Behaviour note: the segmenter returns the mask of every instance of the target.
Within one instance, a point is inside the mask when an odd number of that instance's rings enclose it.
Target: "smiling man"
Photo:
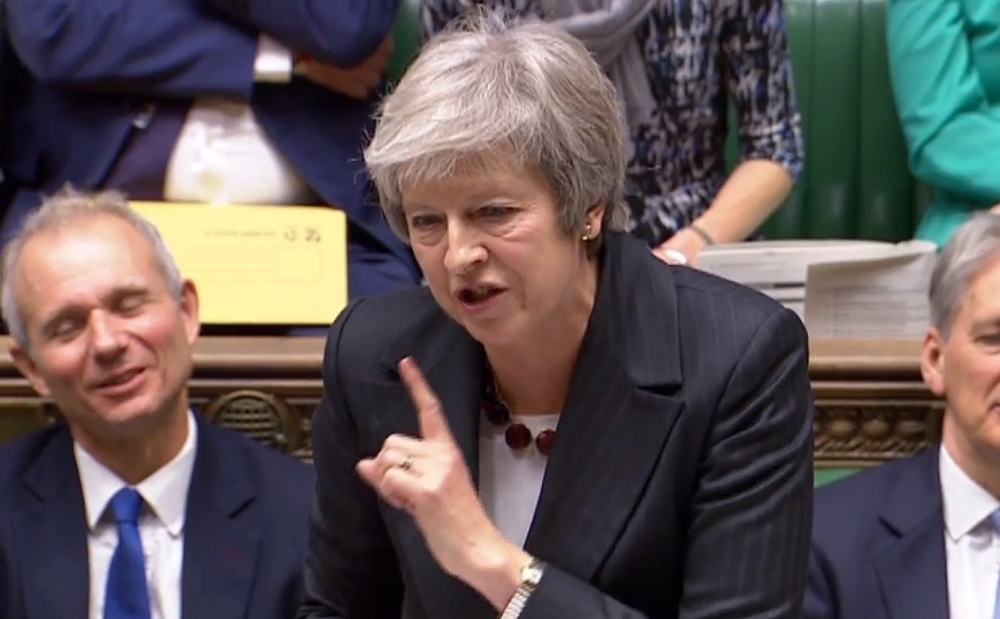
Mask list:
[[[279,618],[292,616],[299,602],[313,479],[310,467],[237,434],[206,423],[190,411],[186,385],[192,370],[192,351],[200,328],[198,295],[194,284],[183,277],[155,228],[131,210],[119,193],[86,195],[67,190],[52,198],[34,213],[3,256],[2,310],[15,342],[10,351],[15,363],[40,395],[53,400],[67,421],[0,448],[0,617],[7,619],[47,619],[53,617],[88,617],[92,619],[156,619]]]

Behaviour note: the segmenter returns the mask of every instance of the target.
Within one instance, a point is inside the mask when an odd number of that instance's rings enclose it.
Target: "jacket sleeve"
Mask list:
[[[323,397],[313,416],[314,465],[318,475],[311,517],[309,546],[305,568],[305,598],[297,619],[399,619],[402,605],[402,581],[389,535],[382,521],[376,495],[357,475],[355,467],[361,453],[357,423],[345,397],[341,373],[342,362],[348,362],[340,349],[344,332],[349,326],[350,318],[364,301],[356,301],[343,311],[330,330],[323,367]]]
[[[801,619],[806,585],[812,515],[813,403],[808,373],[808,346],[805,328],[795,315],[783,308],[762,322],[735,368],[720,401],[701,462],[699,479],[693,496],[683,571],[683,593],[677,618],[681,619]],[[548,619],[552,617],[572,617],[576,619],[648,619],[646,615],[615,600],[589,584],[549,565],[522,612],[522,619]]]
[[[804,604],[803,619],[839,619],[840,615],[837,609],[837,601],[835,597],[828,567],[828,561],[823,548],[814,542],[812,548],[808,573],[808,582]]]
[[[212,14],[186,0],[158,0],[154,2],[127,0],[6,0],[8,32],[14,49],[26,68],[41,82],[62,87],[85,89],[92,92],[123,93],[143,96],[188,97],[214,95],[247,99],[252,89],[258,33]]]
[[[782,0],[736,0],[729,5],[735,10],[724,20],[722,50],[728,64],[727,89],[734,100],[738,119],[738,135],[742,160],[769,160],[779,164],[794,178],[798,178],[803,168],[804,148],[800,114],[796,100],[788,51],[787,21]]]
[[[911,171],[921,181],[971,201],[992,204],[1000,201],[1000,108],[989,101],[980,76],[974,65],[968,39],[968,27],[960,0],[890,0],[887,19],[887,38],[890,72],[898,113],[907,144]]]
[[[251,27],[267,33],[294,51],[308,54],[324,62],[343,67],[355,66],[369,57],[392,31],[401,0],[201,0],[207,5]]]

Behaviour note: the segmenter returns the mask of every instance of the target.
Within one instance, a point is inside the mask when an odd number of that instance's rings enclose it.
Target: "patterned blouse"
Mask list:
[[[782,0],[662,0],[636,34],[645,55],[652,94],[660,102],[653,125],[641,125],[633,131],[634,156],[628,165],[627,199],[632,217],[632,232],[655,247],[705,212],[728,177],[725,158],[728,101],[732,98],[737,115],[741,160],[772,160],[797,178],[803,165],[803,141],[787,49],[787,27]],[[423,25],[425,34],[440,31],[447,22],[477,4],[490,2],[520,15],[540,15],[539,0],[424,0]]]

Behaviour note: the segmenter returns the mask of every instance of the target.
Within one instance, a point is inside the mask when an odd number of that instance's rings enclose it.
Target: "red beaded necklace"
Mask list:
[[[522,423],[512,422],[510,409],[500,396],[495,377],[487,365],[481,402],[481,409],[483,414],[491,424],[499,428],[505,428],[504,435],[505,442],[512,450],[519,451],[525,449],[531,444],[533,438],[537,451],[548,458],[553,448],[557,432],[553,429],[546,429],[539,432],[537,436],[533,437],[531,429]]]

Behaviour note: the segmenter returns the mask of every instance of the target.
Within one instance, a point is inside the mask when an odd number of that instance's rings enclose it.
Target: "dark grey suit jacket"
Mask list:
[[[522,619],[756,618],[799,619],[802,607],[811,530],[813,405],[809,381],[806,332],[795,315],[761,294],[693,269],[663,265],[641,242],[613,233],[605,242],[597,300],[586,334],[525,548],[550,564],[523,612]],[[299,618],[379,619],[493,619],[498,614],[481,596],[439,568],[411,517],[378,500],[354,472],[357,459],[375,454],[390,433],[418,434],[416,411],[395,369],[403,356],[414,355],[440,399],[471,471],[476,476],[482,347],[440,310],[426,289],[417,289],[353,302],[331,327],[324,366],[325,397],[314,415],[315,462],[318,480],[306,574],[306,601]]]
[[[943,502],[939,471],[939,444],[918,455],[882,465],[820,488],[816,493],[812,551],[804,615],[804,619],[949,619],[949,609]]]

